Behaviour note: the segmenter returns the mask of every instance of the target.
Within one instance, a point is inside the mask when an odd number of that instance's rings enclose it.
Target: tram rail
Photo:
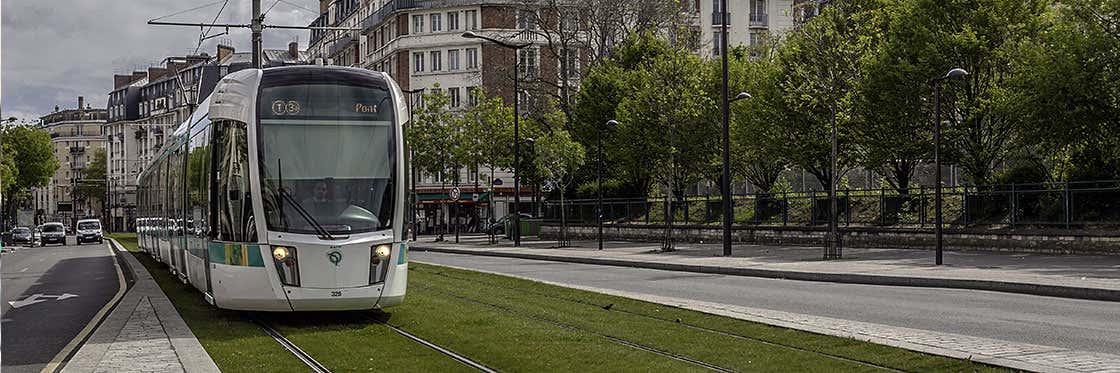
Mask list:
[[[291,353],[298,359],[309,367],[314,373],[330,373],[331,371],[326,367],[314,359],[312,356],[301,349],[294,343],[289,340],[280,333],[267,324],[254,318],[253,321],[282,346]]]

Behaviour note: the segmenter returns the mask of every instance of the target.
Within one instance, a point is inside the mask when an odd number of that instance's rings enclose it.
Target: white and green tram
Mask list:
[[[209,303],[224,309],[266,311],[356,310],[388,307],[401,303],[406,291],[407,272],[405,235],[406,185],[402,126],[409,115],[400,87],[385,74],[362,69],[316,66],[293,66],[239,71],[223,77],[190,119],[168,136],[158,156],[139,176],[138,213],[139,247],[170,268],[171,273],[200,290]]]

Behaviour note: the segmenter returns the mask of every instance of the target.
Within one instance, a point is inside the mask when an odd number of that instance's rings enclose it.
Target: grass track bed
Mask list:
[[[989,366],[843,338],[808,333],[629,299],[496,275],[411,262],[408,294],[403,305],[380,312],[331,312],[255,314],[324,365],[336,372],[365,371],[408,371],[463,372],[473,371],[470,367],[392,331],[377,321],[386,321],[424,339],[500,371],[613,371],[705,371],[701,366],[625,345],[613,338],[736,371],[881,371],[962,372],[999,370]],[[217,310],[204,302],[199,291],[172,278],[165,267],[144,254],[137,254],[223,372],[302,372],[308,369],[248,319],[245,313]],[[135,236],[113,236],[130,249],[135,251]]]

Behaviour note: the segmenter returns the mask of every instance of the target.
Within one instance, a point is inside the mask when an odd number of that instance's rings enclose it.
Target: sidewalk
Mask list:
[[[138,260],[126,252],[120,251],[120,255],[125,259],[136,281],[110,314],[65,366],[62,372],[219,372],[219,370],[154,280]],[[114,247],[120,248],[119,244],[113,242]]]
[[[1120,301],[1120,256],[1062,256],[1035,254],[968,251],[945,251],[943,266],[934,266],[934,252],[929,250],[844,248],[842,260],[823,261],[821,248],[735,244],[732,257],[722,257],[722,244],[677,243],[675,252],[661,252],[659,242],[604,242],[604,251],[597,250],[597,241],[572,241],[571,247],[557,249],[555,241],[526,237],[519,248],[506,239],[491,246],[486,236],[461,236],[459,244],[454,244],[454,236],[447,236],[447,242],[433,242],[434,236],[421,237],[419,241],[411,243],[413,249],[453,253],[547,260],[581,263],[799,280],[885,285],[970,289],[1096,300]]]

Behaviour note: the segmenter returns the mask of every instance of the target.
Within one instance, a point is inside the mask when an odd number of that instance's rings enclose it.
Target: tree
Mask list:
[[[631,72],[630,94],[624,97],[616,111],[620,125],[617,131],[623,138],[640,140],[629,144],[614,144],[627,154],[641,155],[646,168],[653,171],[652,176],[663,189],[666,203],[668,207],[666,236],[663,250],[672,250],[673,199],[683,200],[684,187],[700,180],[715,158],[719,136],[718,127],[711,119],[717,106],[713,99],[705,94],[703,62],[696,56],[684,50],[674,50],[644,63],[644,68]]]
[[[414,153],[412,160],[414,170],[440,176],[441,183],[446,183],[446,176],[453,171],[452,177],[457,186],[459,170],[462,168],[461,155],[456,147],[463,133],[457,128],[461,123],[448,109],[450,99],[436,84],[434,88],[422,95],[422,104],[414,106],[414,118],[409,127],[406,136]]]
[[[791,32],[779,58],[785,78],[781,83],[787,102],[789,118],[782,130],[786,147],[785,158],[814,175],[827,190],[842,174],[855,163],[856,156],[851,146],[852,128],[863,124],[852,108],[855,85],[864,73],[859,64],[861,58],[873,50],[878,34],[876,17],[881,5],[877,0],[854,0],[832,3],[805,25]],[[831,168],[831,132],[835,127],[842,151],[838,153],[838,170]]]
[[[939,73],[922,78],[928,79],[938,76],[952,68],[960,67],[970,72],[966,79],[944,83],[943,117],[947,122],[945,156],[960,167],[967,179],[978,186],[992,183],[996,170],[1006,159],[1015,145],[1014,140],[1020,123],[1014,110],[1013,93],[1009,84],[1015,77],[1014,53],[1019,43],[1038,34],[1043,24],[1041,16],[1052,2],[1045,0],[909,0],[903,22],[911,23],[915,31],[907,40],[912,44],[929,46],[927,58]]]
[[[542,135],[540,139],[536,141],[537,167],[541,171],[543,178],[555,185],[560,198],[561,231],[559,240],[562,246],[566,245],[568,241],[566,219],[565,192],[571,185],[576,171],[583,166],[585,159],[585,151],[583,146],[573,140],[568,132],[560,125],[555,125],[553,130]],[[552,122],[565,120],[562,113],[554,112],[545,117]]]
[[[1030,149],[1051,181],[1120,179],[1120,117],[1120,71],[1115,68],[1120,65],[1120,7],[1119,0],[1086,0],[1059,4],[1050,8],[1040,33],[1017,48],[1014,68],[1012,110],[1022,122],[1019,141],[1023,148]]]
[[[488,97],[483,89],[479,88],[473,91],[474,99],[478,104],[470,108],[463,114],[464,126],[467,138],[474,139],[475,150],[473,154],[476,168],[485,167],[489,169],[489,187],[493,191],[494,174],[498,168],[510,168],[512,164],[513,109],[505,105],[501,98],[496,96]]]
[[[31,125],[5,126],[3,133],[4,153],[8,155],[14,167],[12,182],[5,180],[6,187],[4,194],[7,198],[6,210],[9,217],[15,214],[16,198],[29,192],[31,188],[46,186],[59,166],[59,162],[54,156],[53,147],[50,140],[50,134],[46,131]]]
[[[104,148],[99,148],[94,152],[89,161],[83,169],[81,178],[77,181],[73,191],[73,195],[76,200],[85,201],[87,206],[90,206],[94,200],[98,201],[98,205],[104,206],[107,180],[106,176],[107,172],[107,154]]]
[[[615,128],[603,128],[607,121],[620,119],[618,110],[622,101],[635,93],[635,79],[656,60],[665,54],[672,53],[672,46],[646,32],[628,39],[615,49],[609,58],[593,68],[582,82],[573,111],[574,122],[569,124],[573,139],[587,147],[595,146],[596,140],[602,131],[605,149],[604,158],[608,167],[604,170],[605,186],[618,185],[617,189],[604,191],[604,193],[619,196],[647,198],[653,183],[654,164],[658,149],[655,141],[663,135],[649,131],[640,123],[624,124]],[[580,179],[586,183],[578,189],[589,192],[596,191],[598,184],[591,182],[595,176],[592,172],[585,172]]]
[[[760,193],[770,192],[788,163],[782,156],[783,143],[781,139],[782,122],[787,120],[784,98],[780,88],[781,72],[776,53],[779,41],[771,39],[768,43],[756,48],[736,48],[731,51],[729,62],[730,95],[748,91],[752,98],[731,104],[730,124],[731,169],[734,177],[752,183]],[[708,75],[713,78],[709,89],[711,97],[719,97],[720,81],[718,71]],[[714,70],[721,69],[717,59],[708,65]]]

